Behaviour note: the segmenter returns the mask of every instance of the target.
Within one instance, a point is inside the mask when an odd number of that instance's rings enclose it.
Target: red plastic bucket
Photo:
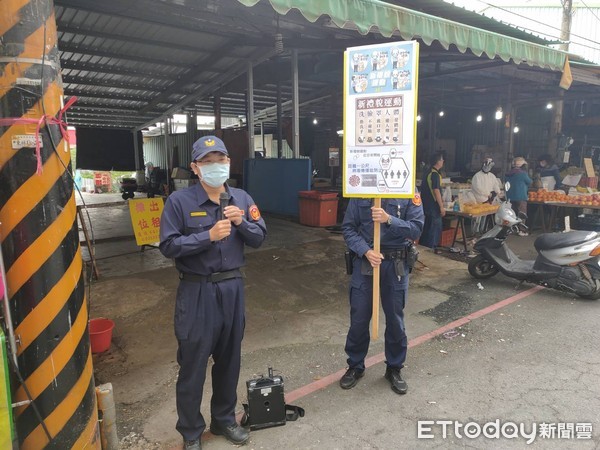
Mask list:
[[[89,331],[92,353],[101,353],[109,349],[110,347],[112,336],[112,331],[115,325],[112,320],[104,318],[97,318],[89,320]]]

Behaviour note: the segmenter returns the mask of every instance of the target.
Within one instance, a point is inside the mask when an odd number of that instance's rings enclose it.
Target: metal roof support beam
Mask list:
[[[86,29],[79,27],[75,27],[64,25],[58,25],[58,31],[79,35],[96,37],[120,41],[129,42],[156,47],[161,47],[172,50],[174,49],[186,51],[196,54],[203,53],[205,54],[210,52],[208,52],[200,47],[187,45],[176,42],[168,42],[145,38],[141,38],[116,34],[113,32],[109,33]]]
[[[294,158],[298,159],[300,154],[299,133],[299,90],[298,86],[299,82],[298,77],[298,49],[292,49],[291,59],[292,65],[292,128],[293,148]]]
[[[63,70],[66,69],[72,70],[92,72],[100,74],[121,75],[142,78],[150,78],[163,81],[173,81],[174,75],[169,76],[158,72],[150,71],[146,71],[135,69],[119,68],[105,64],[98,64],[87,62],[68,60],[66,61],[61,61],[61,66]]]
[[[247,96],[248,100],[247,117],[248,141],[248,145],[249,159],[254,159],[255,152],[254,147],[254,101],[253,82],[254,84],[253,75],[253,66],[252,61],[248,61],[247,66],[248,67],[247,74]]]
[[[181,110],[185,106],[189,104],[197,99],[207,95],[217,89],[221,85],[236,78],[245,72],[247,68],[235,69],[229,72],[229,76],[219,77],[196,91],[195,93],[176,103],[167,110],[166,113],[171,114]],[[269,58],[274,54],[274,49],[269,49],[267,52],[257,51],[252,54],[249,59],[256,65]],[[149,123],[140,125],[139,129],[144,128]]]
[[[106,93],[86,92],[69,87],[64,90],[66,95],[74,95],[81,99],[87,98],[92,99],[102,99],[112,101],[129,101],[137,103],[146,103],[150,101],[151,97],[134,96],[115,93]]]
[[[116,82],[112,80],[101,80],[81,78],[79,77],[67,75],[63,75],[63,84],[74,84],[90,86],[99,86],[108,88],[112,88],[130,90],[135,90],[149,92],[161,92],[161,88],[148,84]]]
[[[277,57],[276,71],[277,83],[276,82],[277,90],[276,115],[277,131],[277,157],[282,159],[282,141],[283,137],[282,114],[283,110],[282,103],[281,80],[281,76],[280,59],[282,58]]]
[[[68,43],[61,43],[60,51],[63,52],[103,57],[119,59],[119,60],[132,61],[154,65],[154,64],[161,65],[168,67],[175,67],[189,70],[193,68],[193,66],[175,61],[169,61],[161,59],[120,53],[97,49],[91,46]]]
[[[143,165],[143,161],[140,161],[140,160],[142,156],[138,150],[139,144],[138,135],[138,131],[134,130],[132,132],[133,136],[134,150],[134,160],[135,164],[136,172],[141,170],[141,168]]]
[[[504,106],[504,113],[507,117],[503,117],[504,127],[503,146],[506,157],[506,163],[503,168],[505,172],[511,168],[514,155],[514,131],[513,131],[515,123],[516,109],[513,105],[513,87],[511,83],[508,87],[508,92],[506,104]],[[528,155],[522,155],[525,157]]]

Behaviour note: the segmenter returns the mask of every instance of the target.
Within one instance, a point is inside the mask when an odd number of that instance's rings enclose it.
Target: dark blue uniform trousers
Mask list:
[[[407,350],[407,337],[405,331],[403,310],[405,306],[408,287],[408,270],[405,264],[405,275],[399,281],[394,269],[394,261],[384,260],[380,267],[380,288],[381,304],[385,314],[386,325],[384,337],[385,341],[385,355],[387,367],[402,369],[406,358]],[[372,315],[372,289],[373,277],[361,274],[361,259],[355,257],[350,289],[351,322],[346,342],[345,350],[348,356],[347,363],[349,367],[359,370],[365,370],[364,360],[367,354],[370,340],[369,326]]]
[[[198,439],[206,427],[206,423],[200,411],[207,366],[209,355],[213,356],[212,379],[211,420],[223,425],[229,425],[235,423],[235,413],[241,356],[241,342],[243,337],[245,322],[243,283],[241,277],[214,283],[181,282],[178,291],[175,318],[175,329],[179,344],[177,358],[180,368],[176,388],[176,398],[178,417],[176,428],[186,440]]]

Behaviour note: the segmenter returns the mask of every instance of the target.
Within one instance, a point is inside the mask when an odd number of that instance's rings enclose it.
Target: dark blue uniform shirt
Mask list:
[[[382,199],[382,207],[392,218],[392,225],[381,224],[380,244],[382,252],[401,249],[407,246],[409,242],[418,239],[423,229],[424,215],[419,196],[414,199]],[[351,199],[347,208],[342,225],[342,230],[347,246],[361,258],[368,250],[373,248],[374,231],[371,208],[373,204],[371,199]]]
[[[231,197],[229,204],[235,205],[244,212],[242,223],[238,226],[232,224],[231,235],[226,239],[216,242],[210,242],[209,231],[221,217],[220,206],[211,201],[200,183],[190,188],[174,192],[168,198],[161,217],[160,238],[160,250],[164,256],[175,259],[176,268],[181,272],[193,274],[204,275],[241,268],[245,263],[243,248],[245,244],[255,248],[259,247],[266,236],[266,225],[259,213],[257,219],[251,218],[251,206],[256,207],[251,197],[244,190],[226,187]]]

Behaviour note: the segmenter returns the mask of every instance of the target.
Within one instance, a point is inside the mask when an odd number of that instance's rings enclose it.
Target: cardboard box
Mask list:
[[[187,180],[191,178],[192,172],[189,170],[179,167],[172,169],[171,179],[183,179]]]

